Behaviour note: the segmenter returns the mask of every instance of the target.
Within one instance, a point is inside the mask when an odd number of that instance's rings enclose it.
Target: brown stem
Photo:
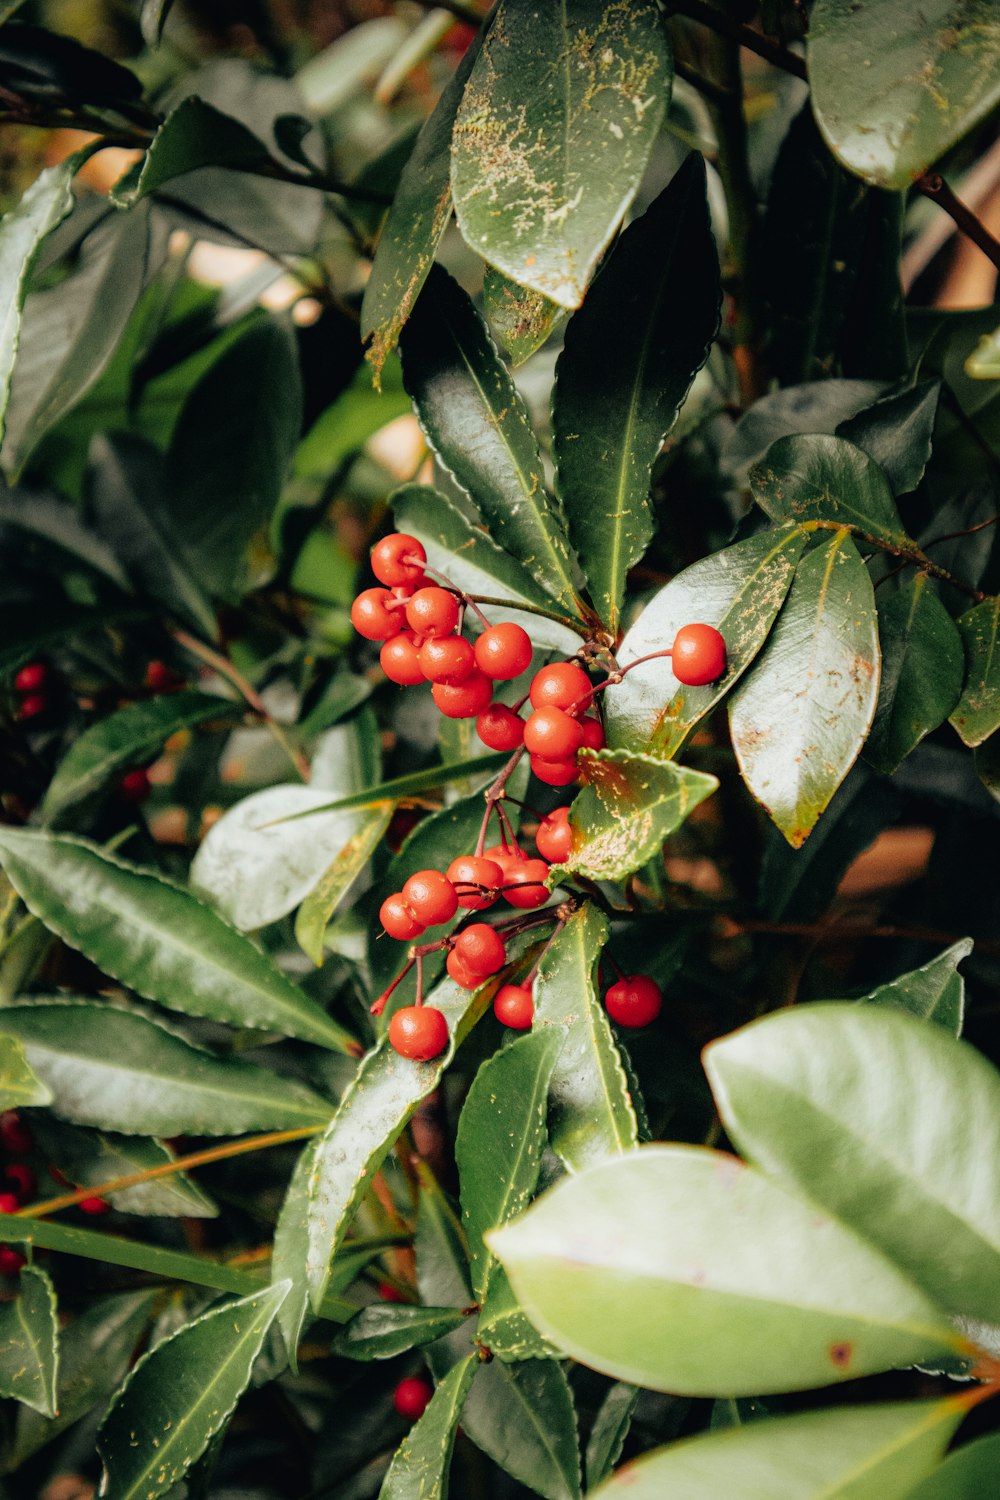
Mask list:
[[[793,52],[702,0],[679,0],[668,9],[670,14],[683,16],[698,22],[768,61],[773,65],[802,79],[807,77],[805,61]]]
[[[577,621],[549,609],[519,599],[503,598],[492,596],[477,595],[468,598],[480,604],[525,612],[549,619],[566,627],[585,639],[590,638],[590,628],[581,621]]]
[[[1000,522],[1000,512],[979,523],[959,531],[941,535],[932,539],[924,544],[924,549],[949,541],[970,536]]]
[[[1000,243],[971,209],[961,201],[938,172],[926,172],[919,177],[914,184],[918,191],[939,205],[952,219],[961,232],[980,249],[998,270],[1000,270]]]
[[[525,753],[523,743],[512,755],[485,794],[486,807],[475,850],[475,857],[482,857],[486,835],[494,806],[502,800],[506,784]]]
[[[377,1016],[381,1015],[389,999],[395,990],[405,978],[416,961],[415,956],[411,956],[406,964],[399,974],[373,1003],[370,1008],[370,1013]]]
[[[820,520],[811,520],[800,523],[803,530],[816,530],[823,529],[849,532],[854,538],[920,569],[950,585],[977,603],[983,602],[989,595],[968,585],[946,569],[935,563],[918,547],[904,547],[867,532],[849,523]]]
[[[724,937],[755,933],[782,936],[805,936],[822,941],[833,939],[839,941],[846,936],[862,938],[912,940],[949,946],[968,934],[939,929],[841,922],[835,924],[776,922],[748,918],[744,919],[727,918]],[[1000,942],[975,938],[976,947],[983,952],[1000,955]]]

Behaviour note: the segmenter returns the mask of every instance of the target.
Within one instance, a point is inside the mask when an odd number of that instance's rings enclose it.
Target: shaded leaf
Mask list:
[[[522,286],[488,265],[484,280],[484,309],[488,320],[500,343],[507,352],[514,367],[521,365],[544,344],[563,314],[562,308],[537,291]]]
[[[33,1119],[32,1127],[48,1162],[57,1166],[74,1185],[96,1187],[108,1181],[163,1166],[176,1160],[174,1151],[159,1140],[103,1132],[97,1133],[60,1124],[47,1114]],[[105,1195],[118,1212],[179,1217],[212,1218],[218,1210],[211,1200],[185,1172],[177,1172]]]
[[[899,496],[914,491],[922,478],[931,453],[933,433],[941,389],[940,381],[924,381],[912,388],[882,399],[839,424],[836,434],[863,450],[883,469],[895,496]]]
[[[816,520],[854,528],[896,546],[911,547],[882,468],[863,451],[840,437],[815,434],[790,436],[773,443],[761,461],[750,469],[749,483],[756,501],[773,520],[803,522]]]
[[[981,1500],[995,1483],[1000,1467],[1000,1435],[995,1433],[969,1443],[948,1455],[942,1464],[911,1492],[907,1492],[907,1500]]]
[[[15,1297],[0,1306],[0,1395],[13,1398],[49,1418],[56,1414],[56,1387],[58,1356],[58,1332],[56,1295],[48,1275],[39,1267],[30,1265],[22,1268]]]
[[[323,961],[325,932],[329,920],[366,866],[383,837],[392,817],[393,802],[377,803],[360,818],[360,826],[351,836],[301,905],[295,924],[296,938],[305,953],[319,966]]]
[[[223,166],[233,170],[252,170],[266,166],[270,158],[263,142],[240,122],[197,97],[190,97],[183,100],[167,117],[154,136],[142,159],[111,189],[110,198],[120,207],[130,207],[142,198],[156,192],[176,177],[205,166]]]
[[[1000,725],[1000,654],[997,650],[997,637],[1000,624],[1000,596],[994,596],[971,608],[958,621],[966,655],[966,674],[964,690],[949,720],[965,744],[971,747],[980,746]]]
[[[112,550],[82,522],[75,507],[46,494],[34,494],[20,490],[0,493],[0,525],[13,528],[63,551],[75,562],[81,561],[89,568],[101,573],[118,588],[128,590],[128,581]]]
[[[290,814],[276,821],[293,822],[324,812],[368,808],[387,800],[399,800],[427,790],[449,785],[456,781],[475,780],[485,784],[509,757],[503,751],[477,756],[465,761],[448,763],[407,774],[323,804],[319,807]]]
[[[972,938],[965,938],[958,941],[921,968],[880,986],[862,998],[861,1003],[898,1006],[922,1020],[933,1020],[957,1037],[961,1035],[964,1019],[965,989],[963,976],[958,972],[958,964],[972,953],[974,945]]]
[[[389,1358],[434,1341],[459,1327],[467,1320],[464,1310],[444,1307],[382,1304],[372,1304],[361,1309],[339,1331],[331,1346],[331,1353],[354,1360],[365,1361]]]
[[[959,701],[964,675],[964,650],[958,629],[938,598],[926,574],[920,573],[879,605],[878,624],[882,663],[878,702],[864,754],[879,771],[890,775],[923,738],[946,720]]]
[[[620,1457],[631,1423],[632,1415],[640,1393],[638,1387],[624,1382],[615,1382],[608,1391],[596,1414],[587,1444],[585,1470],[586,1488],[588,1492],[608,1476]]]
[[[28,1063],[23,1044],[16,1036],[0,1032],[0,1111],[25,1106],[44,1106],[52,1103],[53,1096],[51,1091],[36,1075]]]
[[[398,361],[393,358],[381,370],[379,390],[373,390],[370,371],[364,365],[357,371],[348,387],[314,421],[296,449],[294,461],[295,475],[300,478],[326,479],[354,454],[360,451],[371,437],[390,422],[413,411],[410,400],[402,385],[402,373]]]
[[[438,1386],[428,1406],[397,1449],[379,1493],[379,1500],[447,1500],[449,1467],[458,1423],[462,1408],[479,1364],[478,1355],[470,1354],[463,1361],[456,1363]]]

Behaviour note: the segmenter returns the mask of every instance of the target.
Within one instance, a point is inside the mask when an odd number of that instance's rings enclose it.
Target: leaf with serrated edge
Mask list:
[[[331,1354],[355,1360],[368,1361],[389,1358],[434,1341],[460,1327],[467,1317],[463,1309],[407,1305],[373,1304],[361,1309],[340,1329],[331,1347]]]
[[[28,1063],[23,1044],[16,1036],[0,1033],[0,1111],[25,1106],[44,1106],[52,1103],[53,1097],[51,1090],[37,1076]]]
[[[448,1500],[448,1474],[458,1421],[467,1395],[479,1364],[478,1355],[472,1353],[452,1368],[438,1386],[428,1406],[397,1449],[379,1493],[379,1500]]]
[[[840,530],[830,541],[800,559],[784,608],[754,668],[730,698],[730,723],[733,744],[743,779],[791,845],[800,848],[853,764],[872,722],[878,694],[880,662],[873,589],[869,574],[846,530]]]
[[[483,294],[486,317],[515,368],[522,364],[545,343],[563,313],[563,309],[540,293],[520,285],[488,265],[485,273]]]
[[[630,1427],[632,1415],[639,1396],[639,1388],[626,1382],[615,1382],[608,1391],[596,1414],[586,1448],[586,1487],[589,1492],[609,1475],[620,1456]]]
[[[755,500],[772,520],[802,522],[818,520],[838,526],[850,526],[898,547],[913,546],[905,531],[885,474],[875,461],[844,438],[822,434],[794,435],[778,439],[750,470],[749,483]]]
[[[975,606],[960,617],[958,623],[963,639],[967,665],[965,686],[960,699],[948,720],[968,747],[977,747],[990,737],[1000,725],[1000,653],[997,649],[997,639],[1000,628],[1000,596],[994,596]]]
[[[292,1371],[297,1372],[297,1348],[304,1326],[311,1316],[308,1290],[302,1270],[308,1251],[307,1209],[309,1182],[315,1163],[320,1137],[318,1136],[308,1142],[300,1154],[288,1185],[275,1228],[272,1251],[271,1278],[273,1284],[288,1280],[289,1292],[278,1311],[278,1320]]]
[[[98,1186],[111,1180],[161,1167],[176,1160],[175,1153],[160,1140],[139,1136],[127,1136],[117,1132],[97,1132],[64,1124],[48,1113],[32,1118],[32,1128],[46,1161],[53,1164],[77,1187]],[[186,1173],[178,1171],[161,1177],[153,1177],[130,1188],[104,1194],[118,1212],[137,1214],[210,1219],[218,1213],[214,1203]]]
[[[185,1013],[248,1028],[269,1029],[341,1051],[351,1051],[352,1038],[282,974],[275,963],[191,893],[155,874],[105,853],[87,841],[66,836],[4,828],[0,830],[0,863],[30,911],[70,946],[82,952],[102,970],[148,998]]]
[[[893,1005],[908,1011],[919,1019],[935,1021],[957,1037],[961,1035],[964,1020],[965,1000],[964,978],[958,971],[957,965],[972,952],[974,945],[972,938],[963,938],[919,969],[879,986],[863,998],[860,1003],[879,1005]]]
[[[958,628],[937,597],[926,574],[919,574],[903,587],[879,602],[878,619],[882,669],[878,704],[863,754],[882,773],[890,775],[925,736],[944,722],[959,702],[964,674],[964,652]]]
[[[38,1266],[22,1267],[18,1281],[17,1296],[0,1307],[0,1395],[18,1400],[49,1418],[56,1415],[56,1387],[58,1356],[58,1334],[56,1297],[50,1278]]]
[[[352,835],[301,906],[294,925],[296,938],[303,950],[318,967],[323,961],[325,931],[331,916],[346,896],[378,846],[392,818],[393,804],[389,802],[378,804],[361,817],[361,826]]]
[[[515,1293],[537,1327],[562,1351],[614,1378],[686,1396],[743,1395],[805,1389],[924,1360],[965,1346],[927,1297],[898,1268],[849,1229],[733,1157],[698,1147],[649,1145],[567,1176],[535,1202],[523,1217],[489,1234],[488,1243],[506,1268]]]
[[[183,99],[158,128],[139,165],[119,180],[111,190],[110,197],[118,207],[128,208],[145,196],[156,192],[177,177],[206,166],[223,166],[233,171],[259,169],[267,166],[270,154],[263,142],[236,119],[197,97]]]
[[[774,1014],[708,1046],[703,1059],[723,1122],[731,1139],[766,1172],[836,1215],[892,1261],[944,1310],[1000,1323],[1000,1186],[985,1165],[1000,1146],[1000,1074],[972,1047],[894,1007],[828,1002]]]
[[[253,1364],[290,1284],[285,1282],[211,1311],[184,1326],[139,1360],[112,1402],[98,1432],[97,1447],[106,1469],[101,1493],[112,1500],[154,1500],[177,1483],[225,1425],[249,1381]]]

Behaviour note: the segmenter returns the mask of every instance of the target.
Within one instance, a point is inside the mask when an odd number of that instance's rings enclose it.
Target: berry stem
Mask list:
[[[383,1012],[386,1004],[395,990],[405,978],[416,961],[416,956],[412,955],[399,974],[382,993],[370,1007],[370,1013],[379,1017]]]
[[[471,602],[529,613],[551,620],[564,626],[585,639],[590,639],[590,628],[581,621],[576,621],[557,612],[521,600],[491,596],[468,596]]]
[[[504,797],[506,784],[525,753],[525,748],[522,743],[514,752],[485,794],[486,807],[474,853],[476,857],[482,857],[489,824],[493,809]],[[498,815],[503,819],[503,813],[498,809]]]

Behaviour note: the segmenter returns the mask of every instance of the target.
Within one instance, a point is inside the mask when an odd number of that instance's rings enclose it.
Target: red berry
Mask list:
[[[16,1277],[26,1263],[26,1256],[3,1243],[0,1247],[0,1275],[11,1278]]]
[[[0,1145],[11,1156],[22,1156],[32,1152],[35,1143],[33,1135],[17,1110],[8,1110],[0,1114]]]
[[[554,707],[567,710],[588,704],[592,695],[591,685],[584,671],[573,662],[561,662],[543,667],[534,677],[529,694],[531,703],[534,708]]]
[[[474,668],[462,683],[455,685],[435,683],[432,688],[432,696],[435,703],[445,717],[457,719],[478,717],[488,706],[492,695],[492,684],[490,680]]]
[[[371,551],[371,569],[380,582],[390,587],[405,586],[413,587],[422,583],[426,561],[426,553],[419,541],[408,534],[394,533],[378,542]]]
[[[602,722],[597,717],[586,717],[580,721],[583,732],[583,744],[581,748],[597,751],[605,748],[606,740]]]
[[[379,916],[382,927],[389,936],[401,941],[407,941],[420,935],[424,930],[424,926],[414,914],[400,892],[388,897],[381,905]]]
[[[450,635],[458,624],[459,604],[454,594],[440,587],[429,586],[418,589],[406,603],[406,621],[416,633],[427,636],[438,637]]]
[[[426,679],[419,660],[419,651],[412,633],[408,631],[401,631],[384,642],[380,651],[380,665],[387,678],[398,685],[417,685]]]
[[[399,806],[394,813],[385,835],[386,844],[393,853],[399,852],[409,835],[426,814],[423,808]]]
[[[433,1395],[433,1388],[425,1379],[418,1377],[409,1377],[400,1381],[395,1390],[392,1402],[399,1415],[411,1421],[415,1421],[423,1414]]]
[[[504,1025],[516,1030],[527,1030],[532,1024],[534,1009],[531,989],[525,986],[505,985],[500,988],[494,999],[494,1012],[498,1020]]]
[[[387,640],[398,633],[402,624],[401,609],[389,607],[395,603],[394,597],[387,589],[371,588],[360,593],[352,604],[350,615],[353,627],[363,637],[370,640]]]
[[[473,923],[458,934],[452,951],[458,955],[464,965],[472,974],[485,978],[499,971],[507,961],[505,945],[500,935],[487,923]]]
[[[392,1016],[388,1032],[390,1043],[399,1054],[407,1058],[420,1061],[431,1060],[445,1050],[449,1036],[447,1022],[442,1012],[433,1007],[412,1005],[400,1009]]]
[[[407,1299],[402,1292],[391,1284],[383,1281],[378,1283],[377,1289],[379,1297],[384,1301],[395,1303],[405,1303]]]
[[[467,910],[482,910],[493,904],[497,897],[478,890],[462,890],[463,886],[484,887],[488,890],[499,886],[503,881],[502,868],[492,859],[474,856],[462,856],[451,862],[446,872],[447,877],[456,888],[458,905]]]
[[[525,726],[524,743],[530,755],[552,761],[571,760],[583,744],[583,729],[579,722],[559,708],[548,707],[537,710],[530,715]]]
[[[550,893],[545,883],[549,874],[549,865],[542,859],[526,859],[505,871],[505,886],[514,888],[505,890],[503,894],[510,905],[523,909],[531,909],[542,906],[548,901]]]
[[[154,693],[168,692],[182,685],[184,679],[165,663],[159,660],[151,660],[147,665],[144,678],[145,684]]]
[[[45,663],[35,661],[28,663],[19,670],[14,679],[14,686],[17,693],[28,694],[38,693],[48,678],[49,670]]]
[[[530,666],[532,655],[532,645],[530,637],[526,631],[515,623],[506,622],[487,628],[476,642],[475,649],[476,664],[482,672],[492,679],[509,680],[517,677]]]
[[[404,883],[401,897],[416,919],[428,927],[447,922],[454,916],[458,905],[457,895],[453,885],[443,873],[432,869],[417,872]]]
[[[434,637],[424,642],[419,652],[419,661],[422,673],[427,680],[435,684],[442,683],[453,686],[464,682],[475,668],[475,654],[471,643],[462,636],[451,635],[443,637]]]
[[[609,1014],[620,1026],[634,1028],[646,1026],[656,1018],[661,1010],[663,998],[660,988],[650,977],[641,974],[624,977],[609,988],[605,996],[605,1005]]]
[[[15,1193],[11,1192],[2,1192],[0,1195],[0,1213],[7,1214],[13,1214],[17,1212],[21,1205],[21,1201]]]
[[[21,721],[31,720],[44,714],[48,707],[48,700],[43,694],[32,694],[23,698],[17,712],[17,718]]]
[[[148,771],[144,768],[134,768],[121,777],[120,788],[121,793],[126,800],[137,804],[146,800],[150,795],[152,788]]]
[[[498,751],[514,751],[523,741],[525,722],[507,706],[499,703],[494,703],[478,716],[476,728],[478,735],[482,742],[492,749]]]
[[[551,864],[563,863],[572,851],[573,834],[569,822],[569,807],[561,807],[556,809],[542,820],[535,835],[535,842],[540,855]]]
[[[532,773],[545,784],[556,787],[566,786],[576,781],[579,775],[579,768],[574,760],[552,761],[533,756],[530,761]]]
[[[501,844],[484,850],[484,857],[496,863],[500,868],[503,880],[505,883],[510,869],[519,868],[525,861],[525,857],[519,850],[508,848]]]
[[[717,681],[723,674],[726,668],[726,648],[723,636],[713,627],[699,622],[682,626],[676,634],[672,648],[671,662],[674,675],[682,684],[701,686]]]
[[[34,1172],[28,1165],[18,1162],[7,1164],[3,1175],[12,1186],[14,1194],[22,1203],[27,1201],[34,1196],[36,1185],[36,1177]]]
[[[94,1196],[85,1198],[78,1203],[77,1207],[85,1214],[89,1216],[101,1216],[111,1211],[112,1205],[102,1197]]]
[[[453,949],[448,952],[446,960],[446,969],[450,977],[462,988],[470,990],[478,988],[486,976],[477,975],[465,964],[460,956]]]

